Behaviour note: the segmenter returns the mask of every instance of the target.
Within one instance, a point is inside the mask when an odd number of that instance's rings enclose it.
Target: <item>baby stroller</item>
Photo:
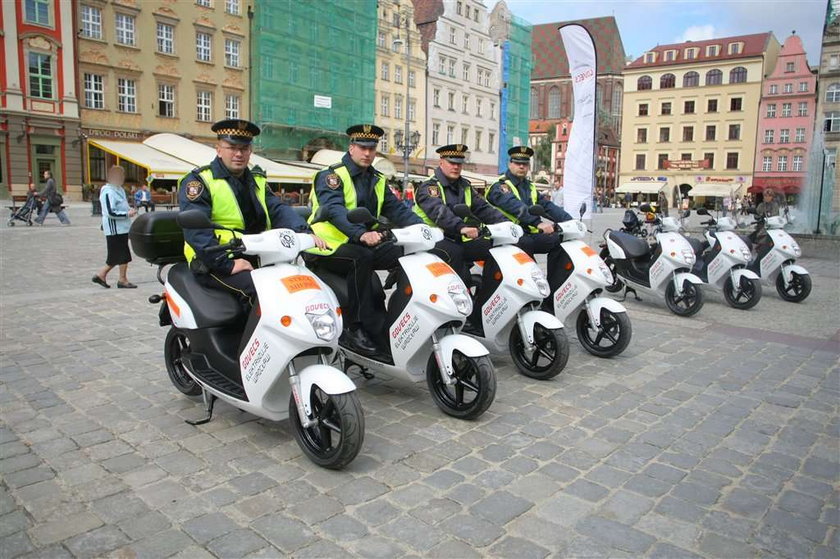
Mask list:
[[[41,204],[35,192],[30,192],[27,196],[27,198],[23,205],[13,210],[7,225],[14,227],[16,220],[24,222],[29,226],[33,226],[33,217],[41,210]]]

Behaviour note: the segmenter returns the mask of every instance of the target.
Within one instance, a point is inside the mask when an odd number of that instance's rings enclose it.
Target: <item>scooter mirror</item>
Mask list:
[[[368,224],[373,223],[375,219],[367,208],[361,207],[349,211],[347,214],[348,221],[355,224]]]
[[[695,210],[698,215],[705,215],[703,216],[709,215],[709,214],[708,210],[704,207],[701,207]]]
[[[469,206],[465,204],[458,204],[453,207],[453,212],[457,216],[462,219],[468,218],[472,216]]]
[[[179,226],[183,229],[200,229],[223,228],[216,226],[201,210],[186,210],[178,213],[176,219]]]
[[[638,210],[645,213],[650,212],[652,211],[650,205],[646,203],[645,203],[638,205]]]
[[[579,209],[579,214],[581,218],[582,218],[586,211],[587,207],[586,202],[582,202]]]
[[[540,205],[533,205],[529,207],[528,212],[531,215],[541,217],[545,217],[547,214],[545,208]]]

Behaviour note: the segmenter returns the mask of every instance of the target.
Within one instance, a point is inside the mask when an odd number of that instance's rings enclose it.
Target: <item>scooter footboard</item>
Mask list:
[[[555,315],[539,310],[530,310],[521,315],[522,324],[524,328],[528,343],[533,345],[534,341],[534,333],[535,325],[538,324],[549,330],[559,329],[564,327],[563,323]]]
[[[317,385],[323,392],[332,395],[348,393],[354,391],[356,387],[352,380],[339,370],[332,366],[320,364],[314,364],[304,368],[298,372],[301,388],[301,395],[307,398],[310,393],[312,386]]]
[[[450,334],[443,337],[438,340],[442,359],[448,373],[452,374],[453,370],[452,363],[452,354],[456,350],[468,357],[480,357],[489,355],[488,350],[478,341],[468,336],[461,334]]]

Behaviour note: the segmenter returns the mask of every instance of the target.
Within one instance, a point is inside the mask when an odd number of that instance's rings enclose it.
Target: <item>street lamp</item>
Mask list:
[[[409,78],[411,71],[411,36],[409,22],[409,15],[408,11],[401,11],[397,23],[397,36],[392,43],[394,51],[398,51],[402,46],[403,42],[399,35],[401,26],[405,26],[405,60],[406,68],[405,77],[406,89],[404,111],[405,118],[404,125],[404,131],[400,130],[395,132],[394,139],[397,149],[402,151],[404,163],[404,169],[403,192],[408,184],[410,155],[419,144],[420,138],[419,131],[410,132],[409,110],[410,106],[410,83]]]

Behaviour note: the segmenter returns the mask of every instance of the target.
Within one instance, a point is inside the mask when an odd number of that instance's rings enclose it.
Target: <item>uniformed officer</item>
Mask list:
[[[264,172],[258,166],[249,171],[248,165],[252,149],[252,139],[260,133],[259,127],[246,120],[230,119],[217,122],[210,129],[218,135],[217,156],[209,165],[194,169],[179,181],[179,205],[181,211],[197,209],[203,212],[215,223],[246,234],[258,233],[273,228],[287,228],[299,232],[311,231],[307,223],[288,206],[282,203],[268,188]],[[230,231],[209,229],[184,229],[185,255],[196,278],[206,286],[230,291],[238,295],[245,304],[252,305],[256,300],[256,292],[251,275],[257,260],[248,257],[233,258],[231,253],[206,253],[207,249],[230,241],[233,235]],[[327,246],[324,241],[313,235],[317,246]]]
[[[549,283],[553,289],[557,287],[552,281],[556,275],[562,254],[561,240],[553,225],[529,213],[529,206],[542,205],[551,221],[561,222],[573,219],[564,209],[554,204],[548,196],[539,194],[535,185],[527,178],[534,150],[526,146],[515,146],[508,150],[510,160],[508,170],[490,187],[487,198],[490,203],[514,222],[522,226],[525,232],[517,245],[533,257],[536,254],[548,254],[547,270]]]
[[[344,306],[345,330],[342,342],[365,354],[375,354],[377,336],[372,327],[376,315],[384,312],[384,301],[374,297],[370,279],[375,270],[392,269],[403,254],[403,248],[392,244],[382,244],[383,234],[364,225],[351,223],[347,217],[348,210],[365,206],[374,217],[384,216],[392,223],[399,227],[422,223],[421,219],[399,200],[387,185],[387,177],[372,167],[379,140],[384,132],[380,127],[369,124],[359,124],[346,129],[351,142],[341,161],[316,174],[312,194],[312,214],[310,221],[313,230],[329,244],[327,249],[311,249],[305,260],[315,269],[320,268],[347,276],[348,300]],[[437,247],[433,252],[449,263],[453,261],[453,251]]]

